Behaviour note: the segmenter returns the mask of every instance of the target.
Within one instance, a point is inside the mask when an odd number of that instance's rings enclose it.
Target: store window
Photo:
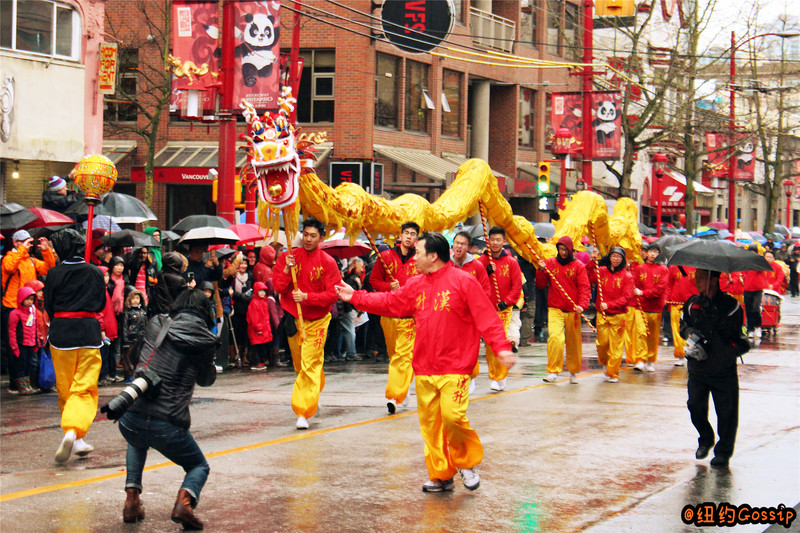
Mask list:
[[[137,75],[139,63],[138,54],[138,49],[120,48],[118,54],[118,68],[117,85],[115,95],[104,95],[104,120],[110,122],[125,122],[136,121],[137,117]]]
[[[534,123],[535,101],[536,94],[534,90],[522,88],[520,91],[519,112],[519,131],[518,142],[519,146],[533,148],[535,140],[534,129],[535,127]]]
[[[405,126],[405,130],[423,133],[429,133],[428,127],[430,110],[436,108],[428,90],[429,65],[411,60],[406,60],[406,73]]]
[[[457,23],[464,23],[464,18],[463,20],[464,12],[464,5],[463,7],[464,0],[451,0],[454,8],[454,21]]]
[[[461,73],[454,71],[445,69],[443,72],[443,89],[441,97],[442,111],[442,135],[453,137],[462,138],[460,124],[461,126],[461,81],[462,77]]]
[[[400,61],[399,57],[377,52],[376,60],[374,125],[397,129],[399,123],[398,116],[399,112],[398,99],[401,90]]]
[[[331,50],[300,51],[304,61],[303,72],[297,98],[297,118],[299,123],[332,123],[334,119],[335,71],[335,52]]]
[[[0,47],[3,48],[65,59],[80,60],[81,31],[79,14],[71,5],[46,0],[0,0]]]

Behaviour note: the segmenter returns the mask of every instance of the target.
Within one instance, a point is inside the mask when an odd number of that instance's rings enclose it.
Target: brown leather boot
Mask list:
[[[194,507],[191,495],[184,489],[180,489],[177,498],[171,517],[173,522],[182,524],[185,530],[202,530],[204,526],[203,522],[193,514],[193,507]]]
[[[125,488],[126,498],[123,510],[123,521],[126,523],[134,523],[145,518],[144,508],[140,499],[140,490],[133,488]]]

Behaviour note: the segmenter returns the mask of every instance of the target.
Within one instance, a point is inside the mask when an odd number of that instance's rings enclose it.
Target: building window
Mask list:
[[[535,115],[535,100],[536,94],[534,90],[524,88],[520,90],[519,113],[519,129],[518,142],[519,146],[528,147],[533,148],[535,139],[534,130],[535,125],[534,121]]]
[[[0,5],[0,47],[20,51],[67,59],[80,60],[81,29],[79,13],[71,6],[47,0],[1,0]]]
[[[138,49],[120,48],[118,56],[118,68],[117,85],[115,95],[104,95],[104,120],[110,122],[124,122],[137,121],[137,76],[139,63],[138,56]]]
[[[401,81],[400,73],[400,57],[377,52],[376,64],[375,91],[375,103],[374,122],[376,126],[387,127],[397,129],[399,124],[398,115],[398,97],[401,89],[400,85]]]
[[[405,130],[423,133],[428,133],[428,121],[430,109],[435,107],[428,91],[428,79],[429,65],[411,60],[406,60],[406,71]]]
[[[579,38],[580,33],[579,31],[580,12],[577,5],[569,3],[565,3],[564,10],[564,43],[566,48],[565,53],[566,57],[573,59],[578,59],[582,54],[581,44]]]
[[[561,55],[560,41],[561,21],[562,4],[561,0],[547,0],[546,4],[547,8],[547,26],[546,43],[547,45],[546,52],[552,55]]]
[[[443,73],[442,110],[442,135],[461,138],[461,132],[460,128],[461,120],[461,111],[460,107],[461,99],[461,83],[462,75],[458,72],[445,69]]]
[[[297,118],[300,123],[334,122],[335,68],[335,53],[331,50],[300,51],[304,60],[303,72],[297,98]]]
[[[463,24],[463,0],[452,0],[453,5],[454,9],[454,13],[453,14],[454,18],[453,20],[457,23]]]
[[[541,8],[536,5],[536,0],[521,0],[521,7],[520,34],[520,42],[536,46],[538,44],[537,31],[537,21],[539,12]]]

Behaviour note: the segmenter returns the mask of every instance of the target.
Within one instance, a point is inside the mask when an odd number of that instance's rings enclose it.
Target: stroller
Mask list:
[[[779,293],[768,289],[764,289],[762,297],[762,334],[765,338],[771,334],[773,338],[776,336],[777,328],[780,324],[781,316],[781,311],[780,309],[783,298]]]

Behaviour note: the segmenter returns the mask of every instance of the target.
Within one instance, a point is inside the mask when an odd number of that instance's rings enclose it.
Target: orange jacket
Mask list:
[[[28,248],[20,245],[17,249],[9,251],[2,260],[2,283],[5,291],[2,301],[3,306],[13,309],[17,307],[16,297],[18,289],[28,282],[36,279],[36,275],[46,275],[49,269],[55,266],[55,256],[51,248],[42,248],[43,261],[29,256]]]

